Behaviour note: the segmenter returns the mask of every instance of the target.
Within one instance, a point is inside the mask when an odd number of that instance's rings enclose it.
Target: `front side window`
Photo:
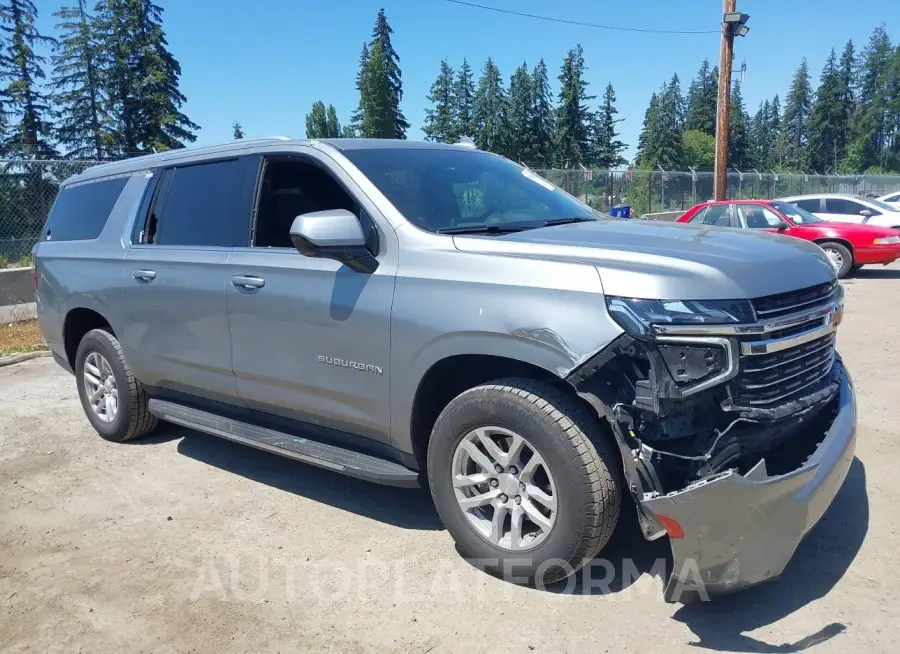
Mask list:
[[[146,242],[169,246],[230,247],[234,246],[234,222],[237,218],[241,188],[240,162],[236,159],[185,166],[168,170],[160,186],[149,221]]]
[[[591,209],[529,170],[495,155],[478,151],[400,148],[348,150],[343,154],[365,174],[405,217],[420,228],[434,232],[470,227],[490,227],[520,229],[542,227],[549,221],[564,219],[594,220],[598,217]]]
[[[826,213],[845,215],[859,215],[866,207],[859,203],[854,201],[842,198],[826,198],[825,203],[826,209]]]
[[[44,240],[61,241],[90,240],[98,238],[107,222],[109,216],[128,180],[128,175],[99,181],[92,181],[63,187],[51,209],[43,235]]]
[[[251,245],[257,247],[293,248],[290,233],[290,229],[295,218],[303,214],[327,210],[344,209],[360,217],[360,207],[345,189],[322,167],[298,158],[276,158],[266,160],[259,192],[254,233]]]
[[[782,219],[776,214],[765,206],[756,204],[741,204],[737,206],[741,217],[741,221],[747,228],[754,229],[771,229],[780,227],[782,223]]]
[[[773,206],[779,211],[790,219],[794,224],[801,225],[825,222],[821,219],[808,211],[802,208],[786,202],[772,202]]]

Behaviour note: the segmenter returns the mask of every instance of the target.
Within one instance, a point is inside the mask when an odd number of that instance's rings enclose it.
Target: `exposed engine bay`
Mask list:
[[[568,378],[578,391],[607,420],[620,447],[626,476],[636,501],[664,495],[730,470],[744,475],[764,458],[769,472],[782,475],[802,465],[816,449],[836,412],[840,380],[836,374],[834,342],[842,306],[841,290],[833,286],[798,312],[791,307],[774,321],[751,332],[713,338],[643,337],[626,333]],[[649,516],[642,516],[642,526],[648,539],[662,534]]]

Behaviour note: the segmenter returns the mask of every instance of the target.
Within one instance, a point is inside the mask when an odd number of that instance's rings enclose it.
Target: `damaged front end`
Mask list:
[[[855,443],[855,406],[851,381],[834,347],[843,307],[843,290],[836,282],[750,301],[678,302],[607,298],[610,311],[626,333],[570,375],[569,381],[609,424],[621,451],[626,481],[637,506],[642,531],[649,540],[668,534],[672,545],[674,566],[665,597],[675,601],[680,591],[721,592],[736,590],[780,575],[800,541],[827,509],[848,471]]]

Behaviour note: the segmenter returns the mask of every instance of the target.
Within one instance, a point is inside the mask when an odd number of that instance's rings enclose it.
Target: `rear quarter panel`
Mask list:
[[[75,308],[91,309],[103,315],[115,332],[121,323],[117,311],[117,299],[121,291],[120,272],[124,251],[124,244],[130,240],[130,230],[149,179],[145,174],[131,174],[99,237],[93,240],[71,241],[41,241],[36,248],[35,263],[38,280],[37,311],[40,327],[53,353],[64,360],[66,356],[63,338],[64,321],[68,313]]]

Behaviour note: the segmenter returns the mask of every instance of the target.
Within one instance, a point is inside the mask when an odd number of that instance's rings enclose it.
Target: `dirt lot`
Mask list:
[[[847,309],[838,344],[855,377],[860,411],[858,457],[833,506],[802,546],[780,581],[709,603],[682,606],[662,603],[657,558],[665,554],[665,543],[646,544],[627,523],[603,555],[614,581],[545,590],[523,588],[488,578],[460,559],[424,493],[374,486],[171,426],[149,441],[123,445],[108,444],[94,434],[81,412],[73,379],[47,358],[0,369],[0,647],[4,651],[66,652],[209,651],[363,651],[443,652],[696,651],[698,646],[722,651],[793,652],[900,651],[895,620],[900,613],[895,578],[900,496],[900,422],[895,417],[900,394],[900,267],[866,270],[847,283]]]

